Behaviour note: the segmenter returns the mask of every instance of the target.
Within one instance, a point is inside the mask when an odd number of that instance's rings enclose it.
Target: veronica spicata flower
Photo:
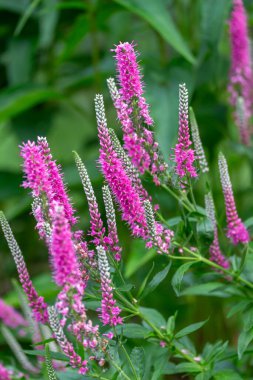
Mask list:
[[[229,176],[227,163],[224,155],[220,152],[218,164],[219,163],[220,178],[225,201],[226,212],[227,222],[227,237],[230,238],[233,244],[244,243],[248,243],[250,239],[249,233],[239,217],[238,216],[235,203],[231,181]]]
[[[175,147],[174,151],[175,153],[176,173],[179,177],[181,181],[186,181],[187,176],[192,177],[197,177],[196,170],[194,166],[195,157],[194,150],[190,148],[192,144],[190,137],[189,127],[188,120],[188,92],[185,84],[181,84],[179,87],[179,123],[178,138],[178,142]]]
[[[230,20],[231,57],[230,82],[228,88],[230,95],[230,100],[231,104],[234,108],[235,121],[239,128],[241,140],[246,145],[250,143],[249,124],[249,120],[252,115],[252,67],[250,51],[250,43],[248,33],[247,17],[242,0],[233,0],[233,8]],[[243,115],[244,121],[242,124],[238,114],[236,111],[236,107],[239,97],[242,97],[244,105],[244,111]]]

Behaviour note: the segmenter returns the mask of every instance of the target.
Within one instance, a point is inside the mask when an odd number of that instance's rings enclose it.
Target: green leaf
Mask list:
[[[55,33],[56,28],[59,16],[59,13],[56,6],[58,1],[56,0],[43,0],[43,11],[42,9],[41,15],[39,19],[39,26],[40,30],[39,37],[39,44],[40,48],[45,49],[49,47],[52,43],[54,39]]]
[[[122,334],[124,336],[128,338],[139,339],[143,339],[149,332],[149,330],[143,326],[135,323],[126,323],[128,324],[120,325],[116,326],[116,331],[118,334]]]
[[[56,352],[50,351],[51,358],[57,360],[61,361],[65,361],[68,362],[69,360],[64,354]],[[36,356],[41,356],[45,357],[46,355],[46,354],[45,350],[25,350],[23,351],[29,355]]]
[[[19,22],[14,32],[14,35],[18,35],[22,30],[26,23],[38,6],[41,1],[42,0],[33,0],[30,4],[26,9]]]
[[[168,335],[173,335],[175,327],[175,322],[177,314],[177,313],[176,311],[175,315],[169,317],[167,321],[167,323],[166,330]]]
[[[181,293],[181,295],[203,295],[225,297],[223,298],[228,297],[228,295],[226,291],[221,290],[221,283],[217,282],[210,282],[210,283],[195,285],[183,290]]]
[[[27,1],[25,0],[18,0],[20,1],[12,0],[0,0],[0,9],[2,9],[15,12],[20,13],[24,12],[27,4]]]
[[[140,311],[147,319],[158,327],[160,328],[163,327],[165,328],[166,326],[166,322],[163,316],[156,310],[151,308],[141,307],[139,309]],[[145,326],[149,328],[150,329],[149,325],[145,322],[143,322]]]
[[[196,363],[192,363],[184,362],[186,363],[181,363],[176,366],[176,373],[196,373],[201,371],[201,367]]]
[[[142,18],[150,24],[172,47],[191,63],[195,63],[195,59],[189,49],[173,21],[170,14],[166,8],[164,1],[160,0],[153,1],[139,0],[114,0],[118,3],[124,7],[128,10],[136,14]]]
[[[131,350],[130,358],[134,367],[136,372],[140,379],[142,379],[144,373],[145,359],[145,353],[143,348],[141,347],[134,347],[132,351]]]
[[[239,312],[241,312],[245,310],[247,306],[252,302],[250,301],[243,300],[239,302],[234,305],[229,311],[227,315],[227,318],[229,318],[238,313]]]
[[[177,339],[181,338],[186,335],[190,334],[195,331],[196,331],[202,327],[208,320],[208,319],[206,320],[192,324],[182,329],[178,332],[177,332],[175,336]]]
[[[131,277],[134,273],[144,265],[151,260],[157,255],[156,250],[152,249],[147,252],[145,246],[145,245],[142,240],[135,240],[132,245],[131,253],[126,264],[125,274],[126,278],[127,278]]]
[[[236,373],[234,369],[224,369],[222,370],[221,370],[214,375],[214,380],[243,380],[243,378],[237,373]]]
[[[72,27],[72,28],[68,35],[65,39],[65,43],[64,48],[58,59],[59,63],[69,58],[88,32],[89,31],[89,27],[88,20],[86,15],[82,15],[77,18],[77,19]]]
[[[0,95],[0,122],[9,119],[26,110],[36,105],[45,101],[46,100],[58,99],[62,96],[59,93],[52,89],[46,88],[20,88],[18,89],[14,89],[2,92]]]
[[[151,274],[153,271],[154,267],[154,263],[152,263],[152,265],[149,271],[143,281],[138,292],[137,297],[138,299],[141,296],[146,286],[148,280],[151,275]]]
[[[181,295],[180,294],[181,285],[185,272],[196,262],[188,262],[180,266],[173,276],[171,284],[177,296]]]
[[[202,13],[201,18],[202,22],[201,23],[201,35],[203,39],[203,45],[207,46],[208,45],[217,47],[223,29],[225,24],[225,20],[227,19],[228,13],[232,3],[232,0],[206,0],[203,2],[201,2],[202,7],[201,12]]]
[[[238,358],[241,359],[245,351],[250,343],[253,339],[253,327],[251,330],[247,331],[242,331],[240,335],[239,335],[237,351],[238,353]]]
[[[170,262],[164,269],[156,274],[150,282],[145,288],[141,297],[139,298],[143,298],[146,296],[150,293],[154,291],[157,287],[166,277],[170,269],[172,262]]]

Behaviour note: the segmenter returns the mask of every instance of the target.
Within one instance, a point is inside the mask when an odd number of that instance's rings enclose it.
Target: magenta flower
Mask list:
[[[188,176],[193,177],[197,177],[196,169],[193,165],[195,160],[194,150],[189,147],[193,144],[191,143],[190,136],[188,120],[188,92],[185,84],[181,84],[183,85],[179,85],[179,121],[178,142],[174,150],[175,153],[176,171],[177,174],[180,178],[185,180]]]
[[[13,373],[13,372],[4,367],[2,363],[0,363],[0,379],[3,380],[11,380],[11,376]]]
[[[98,259],[98,263],[101,281],[101,287],[102,295],[101,308],[97,310],[100,311],[100,317],[104,325],[108,325],[115,326],[122,323],[122,319],[119,315],[122,309],[116,306],[116,302],[113,296],[113,289],[111,283],[110,273],[110,269],[107,258],[106,252],[102,246],[97,246]]]
[[[47,165],[47,169],[54,195],[53,196],[53,200],[56,201],[63,206],[66,218],[69,220],[70,225],[74,225],[77,221],[77,219],[74,215],[74,211],[68,196],[65,185],[63,181],[63,175],[61,171],[61,166],[56,163],[53,159],[48,143],[45,137],[38,137],[38,145],[40,148],[44,158]]]
[[[45,302],[43,297],[39,296],[34,287],[30,278],[23,256],[19,247],[14,237],[10,227],[3,213],[0,211],[0,221],[4,234],[10,250],[14,259],[17,269],[20,281],[24,291],[27,297],[35,319],[38,322],[44,323],[44,324],[48,322],[47,306]]]
[[[210,193],[206,194],[205,197],[205,205],[207,216],[209,219],[212,225],[214,232],[214,238],[212,243],[209,249],[210,256],[210,260],[216,263],[226,269],[229,268],[229,263],[226,259],[222,253],[220,249],[218,237],[218,232],[217,223],[215,215],[215,208],[213,200],[213,198],[210,191]]]
[[[145,218],[145,214],[143,205],[139,195],[133,187],[130,179],[127,175],[120,160],[114,150],[107,126],[102,95],[97,95],[95,99],[95,104],[98,128],[98,134],[100,142],[100,155],[99,160],[104,177],[109,185],[114,196],[122,212],[122,219],[128,223],[134,236],[140,236],[146,239],[147,235],[147,228]]]
[[[0,320],[7,326],[13,328],[24,326],[27,326],[28,323],[27,322],[20,313],[17,312],[14,308],[7,304],[1,299],[0,300]]]
[[[234,0],[233,8],[230,21],[231,56],[230,83],[228,87],[228,90],[230,94],[230,100],[231,104],[235,109],[239,97],[242,97],[244,104],[244,123],[241,123],[240,118],[235,110],[235,121],[239,128],[242,142],[247,145],[250,141],[249,128],[249,120],[252,115],[252,72],[250,50],[250,43],[248,35],[247,17],[242,0]]]
[[[233,244],[236,245],[241,242],[242,243],[248,243],[250,239],[249,233],[239,217],[238,216],[237,212],[231,183],[228,171],[228,168],[226,160],[223,154],[221,152],[219,155],[219,166],[220,176],[225,202],[227,222],[227,237],[230,238]]]
[[[33,142],[27,141],[29,142],[23,144],[21,148],[21,156],[23,159],[23,167],[25,178],[23,186],[32,190],[32,195],[35,199],[33,207],[33,213],[37,221],[37,228],[41,237],[46,239],[46,226],[49,215],[47,215],[47,208],[50,209],[55,201],[61,204],[64,208],[65,215],[71,225],[76,224],[76,219],[74,216],[74,211],[67,195],[60,168],[52,158],[46,138],[39,137],[37,145]],[[46,197],[47,205],[43,205],[41,199]]]
[[[220,249],[218,237],[218,232],[217,227],[215,227],[214,232],[214,239],[209,249],[210,255],[210,260],[216,263],[226,269],[230,268],[229,267],[229,263],[228,260],[226,260]]]
[[[118,93],[117,87],[111,77],[108,81],[108,85],[123,131],[124,146],[134,165],[142,174],[147,171],[150,171],[156,184],[160,184],[159,175],[165,171],[166,167],[160,156],[159,151],[158,143],[154,141],[153,133],[150,129],[154,123],[149,112],[149,107],[144,96],[142,77],[139,66],[137,62],[138,53],[135,51],[133,43],[124,42],[116,46],[115,50],[115,54],[118,76],[118,80],[120,88]]]
[[[68,220],[65,216],[64,207],[55,202],[54,206],[51,210],[52,226],[52,231],[50,248],[50,252],[52,259],[52,264],[54,275],[55,282],[58,286],[62,286],[73,281],[74,274],[78,271],[78,264],[74,244],[72,240],[72,236],[70,226]]]

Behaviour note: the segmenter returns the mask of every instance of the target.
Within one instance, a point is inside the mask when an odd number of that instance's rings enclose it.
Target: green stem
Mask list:
[[[128,377],[119,365],[110,358],[110,361],[111,363],[119,372],[126,380],[132,380],[132,379]]]
[[[135,367],[134,367],[132,362],[129,356],[127,351],[121,342],[121,347],[124,352],[128,362],[129,362],[129,364],[132,370],[134,376],[136,380],[139,380],[139,377],[136,372]]]
[[[194,211],[194,208],[187,198],[182,194],[183,199],[171,189],[167,186],[163,184],[160,186],[165,190],[171,195],[181,204],[182,204],[185,209],[190,212]]]
[[[245,285],[251,289],[253,289],[253,284],[242,277],[237,273],[232,271],[228,269],[226,269],[212,261],[202,256],[198,253],[192,251],[188,248],[180,245],[179,243],[175,242],[173,244],[181,248],[199,261],[200,261],[212,267],[221,271],[226,274],[227,274],[233,278],[234,280],[240,284],[244,284]],[[178,256],[174,256],[173,258],[177,257]]]

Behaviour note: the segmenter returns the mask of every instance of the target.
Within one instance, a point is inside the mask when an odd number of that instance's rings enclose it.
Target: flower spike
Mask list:
[[[212,195],[211,196],[211,192],[209,192],[209,193],[205,195],[205,205],[207,216],[211,222],[214,232],[214,238],[212,243],[209,249],[210,256],[210,260],[225,268],[229,268],[229,263],[226,259],[222,253],[220,249],[218,237],[218,231],[216,219],[215,214],[215,208]]]
[[[103,174],[122,212],[122,219],[128,223],[134,236],[140,236],[146,239],[147,235],[147,229],[144,212],[144,208],[140,197],[133,185],[125,170],[122,162],[115,152],[107,126],[104,107],[103,99],[102,95],[97,95],[95,99],[95,107],[97,118],[98,130],[98,134],[100,142],[100,155],[99,160]]]
[[[106,252],[102,246],[97,246],[98,259],[98,263],[101,281],[102,300],[100,309],[98,309],[100,312],[100,317],[104,325],[115,326],[122,323],[122,319],[119,315],[121,311],[120,307],[115,306],[116,302],[113,297],[113,289],[111,283],[110,273],[110,269],[106,254]]]
[[[112,252],[114,252],[114,257],[116,261],[120,261],[121,259],[121,250],[122,250],[119,245],[118,232],[117,234],[116,217],[113,202],[110,191],[108,186],[103,186],[102,190],[103,192],[104,206],[105,204],[106,214],[107,219],[108,231],[109,245]]]
[[[77,368],[79,369],[79,373],[84,375],[88,372],[87,361],[85,360],[83,361],[81,357],[76,353],[72,344],[67,339],[59,322],[59,320],[55,309],[54,306],[50,306],[49,308],[48,306],[49,322],[52,330],[58,343],[65,355],[69,358],[70,362],[70,364],[73,368]]]
[[[193,177],[197,177],[196,169],[193,165],[195,160],[194,150],[190,148],[192,144],[190,137],[188,121],[188,91],[185,84],[181,84],[179,87],[179,119],[178,142],[175,148],[175,152],[176,172],[181,180],[186,180],[187,176]]]
[[[84,191],[86,195],[88,203],[91,220],[91,227],[90,234],[93,238],[93,243],[96,245],[104,243],[104,235],[105,229],[103,226],[103,224],[99,210],[97,201],[94,192],[88,173],[84,164],[78,154],[74,151],[74,155],[77,168],[83,185]]]
[[[39,296],[34,287],[30,278],[23,256],[19,247],[14,237],[10,227],[3,213],[4,212],[0,212],[0,221],[4,235],[9,247],[16,265],[20,281],[24,291],[27,297],[35,319],[39,322],[43,323],[47,323],[48,320],[47,307],[43,297]]]
[[[199,131],[198,125],[197,123],[193,109],[190,106],[190,119],[191,131],[195,150],[196,154],[196,159],[198,159],[199,165],[202,172],[204,173],[209,171],[209,169],[204,150],[200,136]]]
[[[242,144],[249,145],[250,141],[249,124],[249,120],[252,115],[252,107],[253,103],[252,98],[252,65],[250,51],[250,42],[248,32],[247,17],[242,0],[233,0],[233,9],[231,14],[230,25],[231,53],[231,58],[230,81],[228,88],[230,95],[230,100],[231,104],[234,108],[234,113],[235,121],[239,129]],[[244,126],[240,125],[240,119],[237,114],[236,107],[239,97],[242,97],[244,104],[245,111],[244,112]]]
[[[228,170],[227,162],[223,154],[220,152],[218,163],[219,164],[220,178],[225,201],[226,212],[227,224],[227,237],[231,240],[234,245],[236,245],[241,242],[242,243],[248,243],[250,239],[249,233],[239,217],[238,216],[236,208],[232,186]]]

